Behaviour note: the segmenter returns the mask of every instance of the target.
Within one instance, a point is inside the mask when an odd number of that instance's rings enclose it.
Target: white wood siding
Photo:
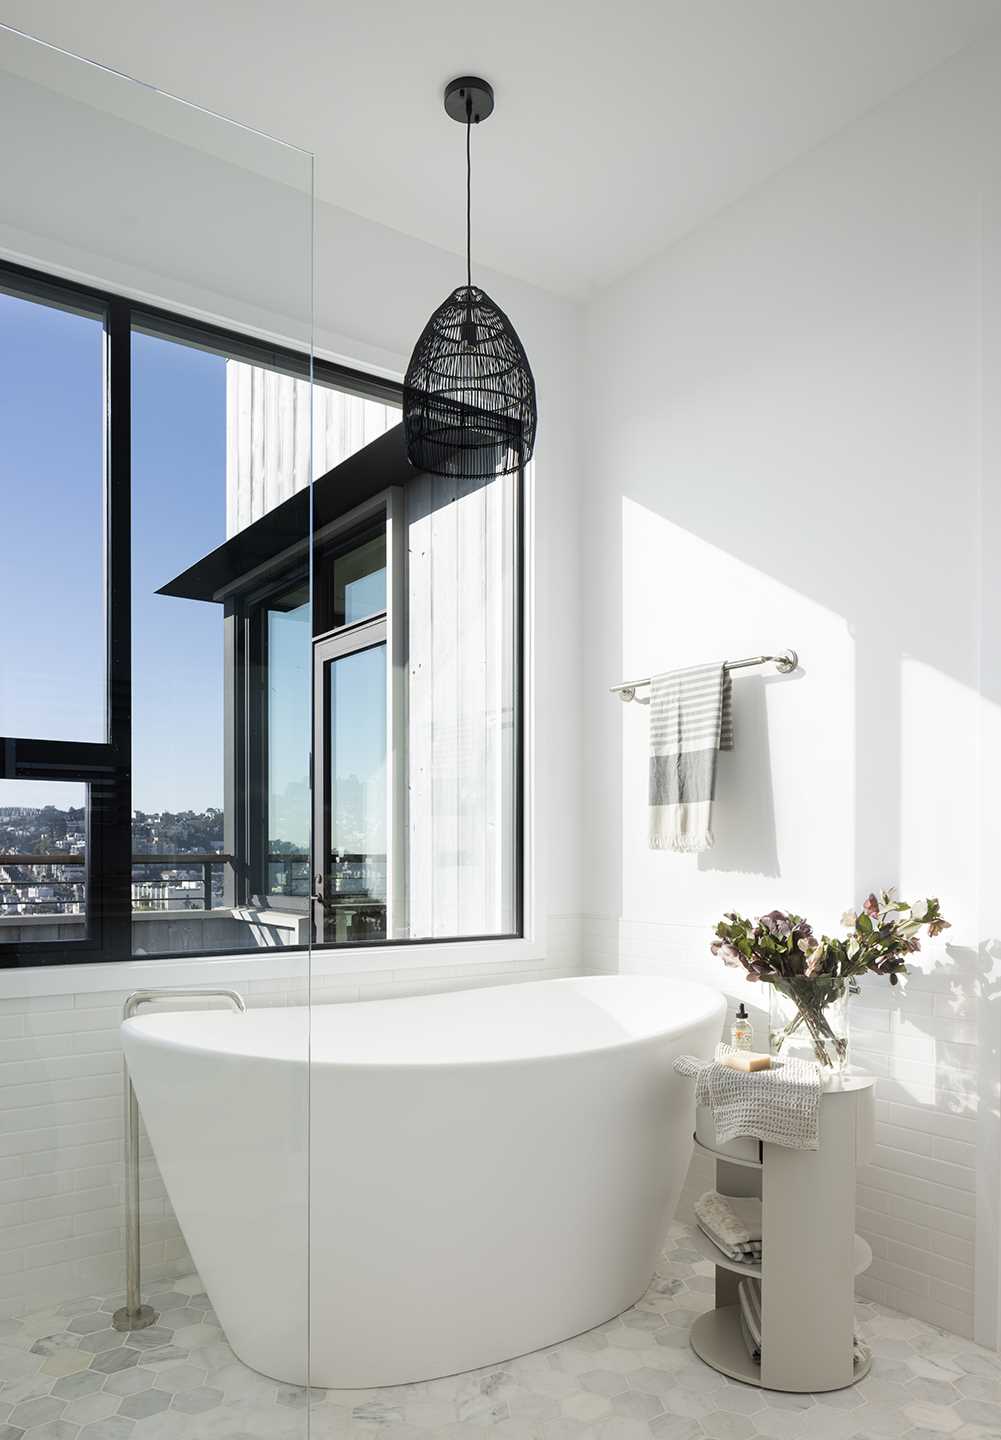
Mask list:
[[[227,360],[227,537],[232,536],[305,487],[310,476],[310,392],[312,388],[313,436],[313,477],[320,476],[396,424],[400,418],[399,408],[356,396],[236,360]]]
[[[511,933],[515,925],[515,735],[514,728],[516,483],[510,476],[483,483],[416,475],[406,492],[404,526],[405,573],[392,583],[397,605],[405,597],[405,630],[393,652],[406,659],[406,697],[395,706],[394,727],[405,732],[406,757],[393,762],[400,794],[392,809],[405,823],[407,841],[393,880],[392,934],[419,938]],[[227,533],[232,536],[304,487],[310,472],[309,383],[238,361],[227,362]],[[313,386],[313,474],[319,476],[400,421],[398,408]],[[398,743],[393,733],[389,753],[395,756]]]
[[[409,546],[409,733],[410,801],[409,923],[411,936],[436,937],[510,932],[514,927],[515,736],[513,726],[514,668],[514,480],[503,476],[482,485],[422,475],[408,488]]]

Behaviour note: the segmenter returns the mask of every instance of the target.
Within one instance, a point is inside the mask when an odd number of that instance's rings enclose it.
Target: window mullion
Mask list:
[[[95,855],[89,870],[90,889],[98,931],[106,959],[122,959],[131,955],[132,802],[131,789],[132,714],[131,599],[131,306],[123,300],[112,300],[108,305],[106,390],[107,418],[106,487],[106,585],[108,666],[107,723],[114,768],[106,781],[92,788],[91,827]]]

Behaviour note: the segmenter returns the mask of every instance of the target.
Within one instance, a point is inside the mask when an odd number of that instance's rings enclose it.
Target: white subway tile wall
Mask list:
[[[859,1281],[859,1294],[967,1337],[973,1329],[975,1150],[978,1060],[975,974],[950,967],[911,975],[898,993],[886,984],[867,982],[852,1011],[853,1060],[878,1076],[876,1161],[859,1177],[858,1228],[873,1247],[874,1265]],[[72,993],[73,968],[66,967],[67,994],[0,1001],[0,1316],[14,1316],[79,1295],[111,1293],[122,1284],[122,1071],[118,1029],[125,992]],[[583,973],[658,972],[718,985],[732,1002],[747,1001],[762,1043],[766,1014],[741,976],[706,964],[701,929],[622,921],[605,916],[563,916],[550,919],[545,961],[464,964],[313,977],[313,1003],[337,1003]],[[192,1267],[152,1156],[143,1144],[143,1271],[149,1280],[185,1275]],[[249,979],[231,978],[252,1005],[300,1003],[305,992],[287,979]],[[711,1184],[711,1169],[701,1156],[692,1161],[679,1209],[681,1219],[690,1218],[693,1199]]]
[[[974,1323],[975,1143],[981,1051],[978,1045],[978,970],[972,958],[965,963],[962,951],[940,952],[934,960],[917,956],[910,975],[896,988],[873,976],[862,981],[863,993],[850,1003],[852,1063],[876,1076],[877,1146],[873,1164],[859,1173],[857,1228],[873,1248],[873,1266],[858,1280],[858,1294],[963,1336],[972,1336]],[[662,973],[713,985],[729,997],[728,1028],[738,999],[748,1004],[758,1048],[766,1048],[767,999],[762,991],[744,981],[743,974],[715,964],[708,955],[704,928],[621,921],[615,946],[608,917],[583,918],[582,936],[602,937],[585,950],[589,969],[616,969],[617,960],[624,972]],[[694,1157],[678,1212],[680,1219],[691,1219],[691,1202],[713,1182],[711,1168],[702,1157]]]
[[[119,1028],[126,991],[73,992],[74,965],[61,970],[67,993],[0,1000],[0,1317],[13,1317],[80,1296],[112,1294],[123,1287],[123,1078]],[[568,917],[550,921],[546,957],[535,962],[462,963],[313,977],[313,1003],[339,1003],[554,977],[581,972],[578,922]],[[190,1274],[192,1265],[145,1137],[142,1163],[143,1269],[146,1282]],[[245,977],[234,967],[226,983],[240,990],[251,1006],[303,1003],[305,983]],[[30,973],[24,972],[24,989],[31,987]]]

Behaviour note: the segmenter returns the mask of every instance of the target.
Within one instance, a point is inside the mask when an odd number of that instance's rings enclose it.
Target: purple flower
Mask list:
[[[778,910],[774,910],[759,918],[759,924],[770,934],[778,938],[784,938],[789,935],[792,929],[788,915]]]
[[[879,903],[874,893],[870,894],[863,903],[863,908],[866,914],[872,919],[878,918],[879,914]]]
[[[747,971],[746,978],[750,981],[757,981],[763,977],[768,976],[774,973],[774,969],[769,961],[753,959],[749,961],[744,960],[744,964]]]

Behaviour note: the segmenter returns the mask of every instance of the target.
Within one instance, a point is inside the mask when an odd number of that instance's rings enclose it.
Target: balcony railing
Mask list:
[[[154,866],[200,872],[202,908],[210,911],[213,907],[212,880],[215,869],[233,864],[234,856],[223,852],[194,852],[196,853],[133,854],[131,862],[133,868]],[[86,862],[84,855],[60,852],[52,854],[0,854],[0,870],[10,866],[32,867],[57,865],[66,868],[85,868]],[[44,907],[59,903],[82,903],[85,897],[86,882],[84,878],[74,879],[60,878],[51,882],[72,891],[72,895],[56,902],[49,898],[35,902],[27,901],[22,903]],[[0,880],[0,915],[4,914],[4,892],[14,890],[15,896],[22,887],[23,881]],[[56,914],[61,912],[41,908],[16,913]],[[134,906],[149,897],[137,896],[133,890]]]
[[[200,875],[202,908],[207,911],[220,907],[213,904],[213,881],[217,870],[234,863],[234,856],[225,852],[189,852],[157,854],[144,853],[132,855],[132,869],[156,867],[179,870],[193,870]],[[33,901],[22,899],[18,911],[6,910],[5,896],[12,892],[16,899],[25,882],[0,878],[0,917],[30,914],[80,914],[85,899],[86,881],[83,874],[78,878],[61,875],[49,883],[60,888],[62,895]],[[268,870],[267,894],[307,898],[310,892],[309,856],[305,853],[274,852],[266,855]],[[64,869],[85,869],[86,861],[83,854],[58,852],[54,853],[0,853],[0,873],[7,866],[32,867],[58,866]],[[160,899],[136,894],[133,886],[133,903],[136,913],[150,913],[170,906],[169,898]],[[65,911],[66,904],[80,905],[81,910]]]

